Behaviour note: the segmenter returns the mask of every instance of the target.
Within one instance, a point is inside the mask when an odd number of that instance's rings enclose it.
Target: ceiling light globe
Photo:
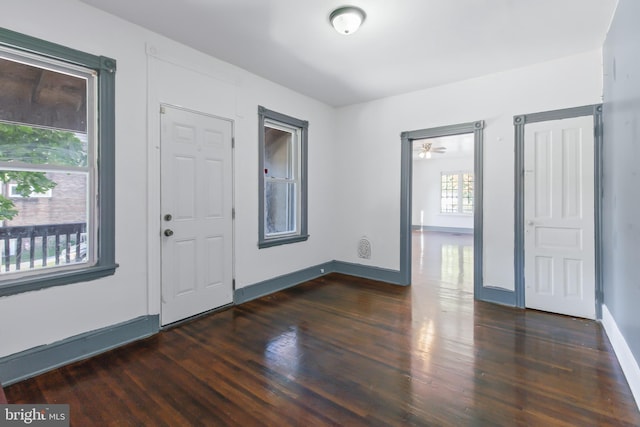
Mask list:
[[[358,30],[365,18],[365,14],[363,10],[356,7],[349,6],[339,8],[333,11],[330,16],[330,22],[337,32],[344,35],[349,35],[354,33]]]

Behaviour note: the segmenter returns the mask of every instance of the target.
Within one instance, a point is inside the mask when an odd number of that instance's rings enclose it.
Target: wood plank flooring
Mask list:
[[[418,232],[414,236],[414,278],[412,287],[401,287],[335,274],[329,275],[294,288],[182,324],[150,338],[10,386],[5,390],[10,403],[70,403],[73,426],[196,426],[406,426],[639,426],[640,415],[612,349],[599,323],[533,311],[526,311],[473,301],[471,237]]]

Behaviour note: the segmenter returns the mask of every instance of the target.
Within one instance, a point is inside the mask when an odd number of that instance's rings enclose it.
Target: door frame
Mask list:
[[[412,196],[413,166],[413,140],[442,137],[473,133],[474,137],[474,271],[474,294],[476,299],[492,299],[496,296],[485,294],[494,291],[483,287],[482,275],[483,255],[482,251],[483,245],[483,138],[484,120],[465,123],[404,132],[401,133],[401,194],[400,229],[400,280],[403,285],[411,284],[412,264]],[[497,300],[502,301],[498,296]]]
[[[594,193],[595,277],[595,287],[596,319],[602,319],[602,307],[603,299],[601,262],[602,258],[602,154],[603,139],[602,120],[602,104],[595,104],[578,107],[514,116],[515,140],[515,183],[514,187],[515,209],[514,271],[515,295],[515,305],[520,308],[525,308],[525,250],[524,246],[525,234],[525,217],[524,210],[525,202],[524,169],[525,152],[524,148],[525,140],[525,124],[588,116],[593,116],[594,128]]]

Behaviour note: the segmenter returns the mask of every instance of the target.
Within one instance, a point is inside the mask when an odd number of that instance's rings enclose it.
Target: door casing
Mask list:
[[[515,306],[525,309],[525,277],[524,264],[525,214],[524,210],[525,200],[524,164],[525,154],[524,146],[525,142],[525,127],[527,123],[533,123],[593,115],[594,125],[594,225],[595,247],[595,283],[596,319],[602,319],[602,305],[603,301],[601,264],[602,256],[602,149],[603,142],[602,121],[602,104],[595,104],[586,106],[514,116],[515,138],[515,229],[514,258]]]
[[[483,239],[483,138],[484,120],[453,125],[405,132],[401,132],[401,191],[400,234],[400,284],[407,285],[411,283],[412,222],[411,217],[412,213],[413,145],[414,140],[474,133],[474,175],[475,179],[474,194],[474,294],[476,299],[503,300],[499,294],[493,295],[494,289],[483,287],[482,276],[483,255],[482,257]]]

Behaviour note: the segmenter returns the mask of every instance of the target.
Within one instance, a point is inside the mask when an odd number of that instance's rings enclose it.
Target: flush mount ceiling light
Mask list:
[[[344,6],[346,7],[341,7],[333,11],[330,15],[330,22],[337,32],[344,35],[349,35],[355,33],[363,22],[366,16],[365,12],[360,8],[352,6]]]

